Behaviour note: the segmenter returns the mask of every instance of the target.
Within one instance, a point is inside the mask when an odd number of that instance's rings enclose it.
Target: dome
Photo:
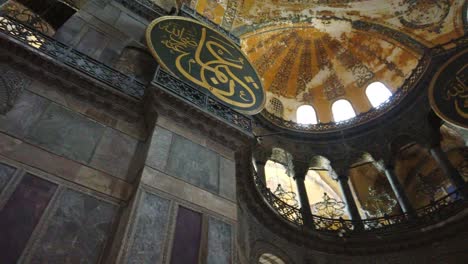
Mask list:
[[[418,78],[422,71],[416,68],[425,68],[429,62],[423,58],[427,49],[444,44],[463,35],[462,7],[464,1],[436,0],[418,1],[386,1],[382,0],[358,1],[322,1],[318,0],[298,1],[268,0],[264,1],[246,1],[236,6],[219,4],[219,8],[208,9],[198,5],[197,11],[225,27],[227,22],[231,20],[231,32],[240,36],[242,49],[248,56],[263,80],[268,100],[277,99],[282,103],[282,113],[279,115],[276,109],[267,105],[261,116],[281,127],[309,132],[328,130],[343,126],[360,124],[375,119],[391,109],[402,100],[414,85],[414,79]],[[352,106],[357,118],[352,118],[343,124],[335,124],[338,119],[333,116],[332,106],[336,100],[347,100]],[[384,84],[392,96],[381,105],[374,106],[366,91],[367,86],[376,82]],[[309,105],[314,108],[319,124],[305,124],[297,120],[297,109],[303,105]],[[235,10],[235,15],[229,11]]]

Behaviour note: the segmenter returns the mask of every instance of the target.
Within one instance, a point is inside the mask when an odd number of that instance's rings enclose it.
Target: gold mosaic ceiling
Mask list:
[[[284,107],[283,119],[295,121],[295,113],[298,106],[308,104],[314,106],[320,122],[325,123],[333,121],[330,109],[335,100],[343,98],[349,100],[357,114],[369,111],[372,107],[365,94],[366,86],[375,81],[383,82],[393,93],[399,89],[418,64],[426,49],[448,43],[463,36],[466,28],[466,1],[461,0],[284,0],[198,0],[190,3],[197,11],[228,30],[241,37],[242,47],[262,77],[269,98],[275,97],[280,99]]]

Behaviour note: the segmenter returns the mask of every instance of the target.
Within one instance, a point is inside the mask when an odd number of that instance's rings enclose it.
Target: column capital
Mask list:
[[[272,150],[269,148],[262,146],[255,146],[253,150],[253,156],[256,162],[262,163],[266,163],[271,157],[272,153]]]
[[[307,173],[310,167],[308,162],[296,160],[293,159],[294,171],[294,178],[297,179],[304,180]]]

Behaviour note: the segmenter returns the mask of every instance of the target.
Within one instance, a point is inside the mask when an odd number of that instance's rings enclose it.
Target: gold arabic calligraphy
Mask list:
[[[453,101],[456,112],[461,116],[468,119],[468,89],[467,85],[468,77],[468,65],[466,65],[457,72],[455,78],[450,81],[447,86],[445,97],[444,99],[449,101]]]
[[[229,104],[242,108],[248,108],[254,106],[257,101],[255,94],[250,85],[255,89],[261,89],[251,76],[246,76],[243,80],[232,71],[243,70],[245,62],[242,57],[238,58],[239,54],[232,45],[221,39],[214,36],[207,37],[207,29],[202,27],[200,40],[196,43],[195,36],[183,27],[174,23],[168,23],[166,24],[160,24],[159,28],[164,30],[169,34],[169,38],[161,41],[165,46],[175,52],[180,53],[177,57],[175,63],[178,70],[185,78],[202,87],[207,89],[215,96],[219,99]]]

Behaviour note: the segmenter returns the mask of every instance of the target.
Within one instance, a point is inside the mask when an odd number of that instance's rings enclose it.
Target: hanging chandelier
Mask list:
[[[368,189],[369,195],[364,206],[366,209],[366,214],[372,217],[382,217],[391,214],[393,210],[397,203],[397,201],[393,198],[386,192],[379,192],[370,185]]]
[[[334,219],[342,217],[344,214],[344,210],[346,206],[346,204],[331,197],[326,193],[324,193],[323,197],[321,202],[316,203],[311,206],[312,208],[312,212],[317,215],[324,217],[330,218],[334,218]]]
[[[283,201],[289,205],[295,207],[299,207],[298,201],[297,201],[296,197],[296,193],[291,191],[287,191],[282,188],[281,184],[278,184],[278,185],[275,191],[274,192],[275,196],[276,196]]]

